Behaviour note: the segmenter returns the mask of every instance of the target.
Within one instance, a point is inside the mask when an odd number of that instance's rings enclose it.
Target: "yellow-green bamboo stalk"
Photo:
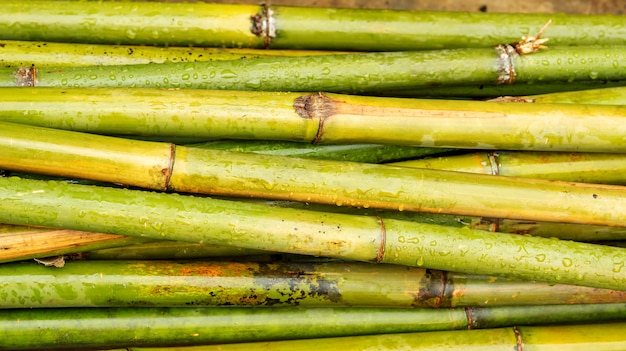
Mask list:
[[[626,87],[613,87],[615,88],[592,89],[570,92],[565,92],[527,96],[528,101],[539,103],[564,103],[587,104],[626,105]]]
[[[192,62],[222,60],[231,60],[272,56],[307,56],[337,54],[342,52],[315,51],[311,50],[270,50],[235,48],[175,47],[131,46],[65,43],[2,40],[0,44],[0,64],[5,67],[35,66],[39,68],[50,67],[60,67],[125,65],[172,62]]]
[[[220,46],[245,47],[349,49],[383,51],[454,47],[485,47],[518,40],[522,35],[535,34],[544,23],[551,19],[553,23],[549,30],[553,42],[566,45],[585,44],[624,44],[626,35],[621,16],[589,16],[565,14],[514,14],[402,11],[275,6],[186,3],[123,2],[112,5],[108,2],[30,1],[28,5],[8,0],[2,0],[3,15],[0,19],[0,30],[3,39],[34,40],[73,42],[141,44],[173,46]]]
[[[626,323],[617,322],[608,324],[568,325],[564,326],[518,326],[505,328],[464,331],[448,331],[412,333],[351,337],[265,342],[230,344],[167,348],[155,347],[150,348],[138,347],[125,348],[124,350],[135,351],[233,351],[260,350],[289,351],[295,349],[305,351],[362,351],[375,349],[381,351],[427,350],[438,351],[454,351],[477,350],[491,351],[510,350],[536,350],[540,351],[557,350],[581,350],[612,351],[626,349],[626,337],[623,331],[626,327]]]
[[[496,152],[486,152],[461,155],[414,160],[392,163],[393,166],[436,169],[496,175],[548,179],[554,180],[591,183],[626,185],[626,154],[585,153],[518,152],[498,151]]]
[[[626,303],[626,291],[591,288],[570,285],[512,280],[495,277],[467,275],[393,265],[374,265],[367,263],[308,262],[294,263],[275,262],[153,261],[68,261],[62,269],[55,269],[32,262],[0,265],[0,308],[141,307],[232,306],[246,306],[359,307],[432,308],[523,305],[533,305]],[[73,294],[64,293],[70,286]]]
[[[407,168],[373,164],[324,160],[304,160],[296,158],[193,148],[161,143],[145,142],[66,131],[6,123],[0,123],[0,142],[4,153],[0,161],[0,168],[112,182],[158,190],[171,190],[180,192],[299,201],[351,206],[489,217],[615,226],[626,226],[626,216],[622,210],[626,204],[626,187],[581,183],[557,182],[527,178],[484,175],[450,171]]]
[[[168,90],[150,89],[72,89],[8,88],[0,90],[0,118],[5,121],[103,134],[127,134],[296,141],[321,144],[356,143],[384,144],[450,148],[588,152],[626,152],[625,106],[611,106],[560,104],[518,104],[513,110],[510,104],[474,101],[449,101],[367,97],[327,94],[321,94]]]
[[[161,239],[228,245],[264,250],[371,262],[388,263],[474,274],[503,275],[523,279],[623,290],[626,283],[625,255],[626,249],[613,247],[528,236],[513,235],[372,217],[308,211],[213,199],[143,191],[11,178],[0,178],[0,222],[24,225],[33,224]]]

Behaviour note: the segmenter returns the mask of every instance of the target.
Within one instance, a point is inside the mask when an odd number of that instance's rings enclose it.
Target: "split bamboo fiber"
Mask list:
[[[625,44],[626,33],[621,16],[588,16],[567,14],[516,14],[394,11],[276,6],[187,3],[41,1],[30,1],[26,4],[9,0],[3,0],[0,4],[3,10],[0,19],[0,39],[154,45],[169,46],[210,46],[253,47],[390,51],[460,47],[485,47],[518,40],[522,35],[533,34],[548,20],[554,21],[548,32],[558,45]]]
[[[303,160],[295,158],[192,148],[163,143],[146,142],[6,123],[1,123],[0,134],[4,152],[0,166],[5,169],[89,179],[142,187],[156,190],[289,200],[360,207],[443,213],[477,216],[616,226],[626,226],[625,204],[626,188],[620,186],[559,182],[527,178],[505,177],[437,170],[415,169],[372,164],[322,160]]]
[[[162,239],[228,245],[272,251],[339,258],[359,261],[389,263],[473,274],[502,275],[523,279],[623,290],[626,283],[625,255],[626,249],[537,237],[513,235],[364,216],[349,215],[270,207],[262,205],[180,195],[13,178],[0,178],[0,221],[11,224],[33,224],[73,229]]]
[[[626,292],[569,285],[511,280],[487,276],[476,276],[392,265],[374,265],[367,263],[329,263],[231,262],[123,261],[68,261],[62,269],[48,268],[34,262],[0,265],[0,308],[147,307],[252,306],[357,307],[432,308],[523,305],[626,303]]]
[[[367,143],[449,148],[494,149],[522,150],[527,151],[626,152],[626,106],[575,105],[569,104],[518,104],[470,101],[450,101],[368,97],[327,94],[210,91],[190,90],[122,89],[8,88],[0,90],[0,116],[3,121],[102,134],[179,136],[194,137],[296,141],[308,143],[331,144]]]

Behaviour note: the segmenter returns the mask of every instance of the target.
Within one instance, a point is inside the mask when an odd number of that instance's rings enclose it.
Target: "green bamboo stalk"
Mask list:
[[[624,266],[625,249],[545,238],[504,234],[371,217],[307,211],[214,199],[122,189],[108,188],[13,178],[0,178],[0,222],[12,224],[33,224],[161,239],[228,245],[272,251],[339,258],[359,261],[389,263],[473,274],[502,275],[523,279],[623,290],[626,277]]]
[[[91,179],[159,190],[171,190],[179,192],[299,201],[360,207],[454,214],[474,216],[614,226],[626,226],[626,216],[618,209],[623,208],[626,188],[620,186],[562,182],[514,177],[504,177],[439,170],[414,169],[372,164],[324,160],[306,160],[306,165],[298,158],[193,148],[159,143],[134,141],[116,138],[6,123],[1,123],[0,140],[4,153],[0,161],[0,167],[4,169]]]
[[[565,181],[589,183],[626,185],[626,154],[580,153],[518,152],[497,151],[499,152],[487,152],[414,160],[392,163],[394,166],[435,169],[497,175],[547,179]]]
[[[407,146],[401,146],[374,144],[317,145],[283,141],[237,140],[221,140],[195,144],[189,144],[185,146],[191,147],[216,150],[225,150],[239,152],[249,152],[269,155],[288,156],[303,158],[334,160],[369,163],[382,163],[403,160],[448,153],[455,149],[435,148],[423,148]]]
[[[466,275],[392,265],[374,265],[367,263],[286,263],[139,261],[68,261],[62,269],[49,268],[33,262],[0,265],[0,308],[139,307],[246,306],[359,307],[432,308],[442,307],[577,304],[604,303],[626,303],[626,292],[569,285],[509,280],[495,277]]]
[[[478,98],[485,99],[498,98],[504,96],[530,96],[530,95],[559,93],[580,91],[596,89],[622,87],[626,85],[626,80],[614,80],[609,81],[605,80],[583,80],[570,82],[562,81],[554,82],[536,81],[519,84],[505,85],[493,85],[479,84],[437,87],[397,90],[389,90],[376,92],[376,95],[383,96],[417,98],[449,98],[459,99]]]
[[[0,44],[0,64],[5,67],[35,66],[40,68],[47,67],[70,67],[81,66],[146,64],[151,63],[212,61],[217,60],[233,60],[247,58],[257,58],[271,56],[307,56],[335,54],[339,54],[343,52],[314,51],[310,50],[267,50],[236,48],[174,47],[165,48],[146,46],[131,46],[65,43],[2,40]]]
[[[560,104],[518,104],[514,110],[509,103],[500,103],[473,101],[449,101],[367,97],[327,94],[204,91],[141,89],[71,89],[7,88],[0,90],[0,116],[3,121],[103,134],[128,134],[292,141],[325,144],[350,144],[361,143],[449,148],[588,152],[626,152],[624,106],[611,106]]]
[[[426,350],[441,351],[484,350],[488,351],[511,350],[535,350],[542,351],[567,349],[572,350],[586,350],[607,351],[620,350],[626,347],[626,339],[623,333],[626,323],[618,323],[556,326],[524,326],[509,328],[488,329],[468,331],[428,332],[351,337],[329,338],[322,340],[316,339],[215,345],[188,347],[164,348],[159,347],[153,348],[133,347],[123,349],[131,351],[221,351],[266,350],[284,351],[296,349],[306,351],[362,351],[375,349],[382,351]]]
[[[50,68],[39,69],[35,67],[5,68],[0,69],[0,86],[77,87],[133,87],[156,88],[183,88],[229,90],[298,91],[316,92],[321,91],[340,93],[374,93],[378,91],[423,88],[438,86],[518,84],[537,82],[560,82],[622,80],[626,79],[626,46],[609,46],[553,47],[546,51],[521,56],[509,46],[501,46],[495,48],[452,49],[448,50],[372,53],[291,57],[275,57],[244,60],[228,60],[204,62],[182,62],[176,63]]]
[[[567,45],[586,44],[624,44],[626,35],[621,16],[589,16],[565,14],[515,14],[395,11],[298,7],[191,3],[126,3],[111,5],[107,2],[99,3],[64,1],[33,1],[27,6],[7,0],[0,2],[4,13],[0,20],[0,30],[3,39],[101,43],[114,43],[173,46],[212,46],[326,49],[349,49],[383,51],[454,47],[484,47],[517,40],[524,34],[533,34],[550,19],[554,22],[549,31],[555,43]]]

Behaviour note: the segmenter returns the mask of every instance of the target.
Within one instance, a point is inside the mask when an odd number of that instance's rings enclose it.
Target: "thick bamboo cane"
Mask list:
[[[368,350],[391,351],[419,350],[446,351],[482,350],[489,351],[516,350],[582,350],[609,351],[626,349],[626,338],[623,333],[626,323],[600,324],[557,326],[524,326],[508,328],[466,331],[432,332],[336,338],[267,342],[172,348],[151,348],[133,347],[123,349],[130,351],[233,351],[260,350],[289,351],[295,349],[305,351],[364,351]]]
[[[6,123],[1,123],[0,140],[4,153],[0,161],[0,168],[118,183],[158,190],[171,190],[180,192],[299,201],[360,207],[454,214],[474,216],[615,226],[626,226],[626,217],[622,210],[626,203],[626,188],[619,186],[579,183],[558,182],[528,178],[496,176],[448,171],[396,167],[383,165],[311,159],[305,161],[297,158],[182,147],[171,144],[146,142]]]
[[[560,104],[517,104],[473,101],[449,101],[367,97],[327,94],[205,91],[142,89],[33,89],[13,88],[0,90],[0,115],[4,121],[103,134],[127,134],[298,141],[307,143],[338,144],[372,143],[429,147],[553,151],[626,152],[626,128],[624,106],[611,106]]]
[[[48,268],[33,262],[0,265],[0,308],[139,307],[238,306],[383,307],[424,308],[483,306],[578,304],[626,302],[626,292],[569,285],[509,280],[495,277],[467,275],[393,265],[374,265],[367,263],[286,263],[141,261],[68,261],[62,269]]]
[[[3,39],[89,42],[176,46],[213,46],[367,50],[381,51],[455,47],[484,47],[517,40],[524,34],[533,34],[550,19],[554,22],[549,31],[555,43],[567,45],[578,44],[624,44],[626,35],[621,16],[589,16],[565,14],[515,14],[397,11],[374,10],[192,3],[155,3],[145,2],[115,3],[114,7],[109,2],[30,1],[28,5],[6,0],[0,2],[4,13],[0,20],[0,30]]]
[[[426,51],[372,53],[357,54],[259,58],[255,59],[132,65],[47,68],[38,69],[34,66],[0,69],[0,86],[79,87],[124,87],[213,89],[217,90],[294,91],[349,93],[374,93],[395,90],[465,85],[504,85],[540,82],[560,82],[626,80],[626,46],[599,47],[595,46],[567,47],[555,47],[529,55],[521,55],[510,45],[500,45],[494,48],[457,49]]]
[[[362,261],[389,263],[474,274],[507,275],[516,278],[623,290],[626,283],[625,255],[626,249],[545,238],[504,234],[371,217],[307,211],[222,200],[141,191],[9,178],[0,178],[0,221],[11,224],[33,224],[162,239],[229,245],[272,251],[341,258]]]
[[[312,342],[318,344],[316,349],[335,349],[337,340],[329,339],[321,340],[312,338],[422,332],[418,334],[401,334],[410,339],[424,337],[421,345],[428,345],[432,340],[427,332],[474,328],[480,328],[482,324],[497,327],[532,324],[541,324],[608,321],[621,320],[626,312],[623,304],[603,304],[597,305],[565,305],[486,308],[478,309],[392,309],[352,308],[284,308],[266,309],[244,308],[132,308],[124,309],[106,308],[84,309],[28,309],[6,310],[0,316],[0,347],[4,349],[17,350],[82,348],[86,349],[123,347],[200,345],[214,343],[242,343],[254,341],[296,339],[310,339],[302,342],[304,347]],[[262,347],[252,344],[239,344],[240,346],[215,345],[215,350],[221,350],[223,346],[244,350],[276,349],[269,345]],[[514,331],[510,328],[506,330],[506,342],[515,344]],[[623,340],[623,333],[613,333],[612,340]],[[455,342],[461,343],[469,341],[462,337]],[[300,348],[296,342],[289,350]],[[64,293],[71,294],[72,290],[68,288]],[[493,342],[504,342],[497,337]],[[362,339],[354,337],[354,343]],[[462,336],[460,332],[452,336]]]
[[[187,62],[225,60],[233,60],[245,58],[255,58],[271,56],[310,56],[326,54],[339,54],[340,52],[317,51],[309,50],[269,50],[236,48],[174,47],[131,46],[64,43],[2,40],[0,44],[0,64],[5,67],[35,66],[39,68],[48,67],[66,67],[82,66],[142,64],[172,62]]]
[[[626,154],[580,153],[521,152],[497,151],[499,152],[487,152],[407,161],[392,163],[394,166],[435,169],[497,175],[547,179],[565,181],[589,183],[626,185]]]

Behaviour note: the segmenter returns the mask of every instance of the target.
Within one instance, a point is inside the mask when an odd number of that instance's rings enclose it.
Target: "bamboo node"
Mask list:
[[[517,326],[513,326],[512,328],[516,339],[517,346],[515,349],[515,350],[520,351],[524,351],[524,345],[525,347],[522,337],[521,332]]]
[[[386,229],[384,221],[382,217],[378,216],[377,217],[377,218],[380,224],[381,230],[381,236],[380,243],[375,261],[376,263],[380,263],[383,262],[385,256],[386,238]]]
[[[514,83],[516,76],[515,68],[513,64],[512,56],[520,55],[516,52],[515,48],[510,45],[499,44],[495,48],[498,55],[498,67],[499,75],[497,79],[496,83],[500,85],[509,85]]]
[[[273,16],[273,9],[272,11],[266,3],[263,6],[262,12],[254,15],[250,16],[251,22],[251,27],[250,29],[251,33],[259,37],[264,37],[264,47],[268,48],[270,44],[272,39],[276,36],[276,31],[275,20]]]
[[[317,93],[304,96],[300,96],[295,99],[293,106],[296,113],[301,117],[307,119],[317,119],[319,124],[317,132],[312,144],[316,144],[320,142],[322,137],[324,124],[325,120],[333,114],[335,101],[321,93]]]
[[[29,67],[19,67],[15,73],[16,83],[16,87],[34,87],[37,82],[37,68],[33,65]]]

